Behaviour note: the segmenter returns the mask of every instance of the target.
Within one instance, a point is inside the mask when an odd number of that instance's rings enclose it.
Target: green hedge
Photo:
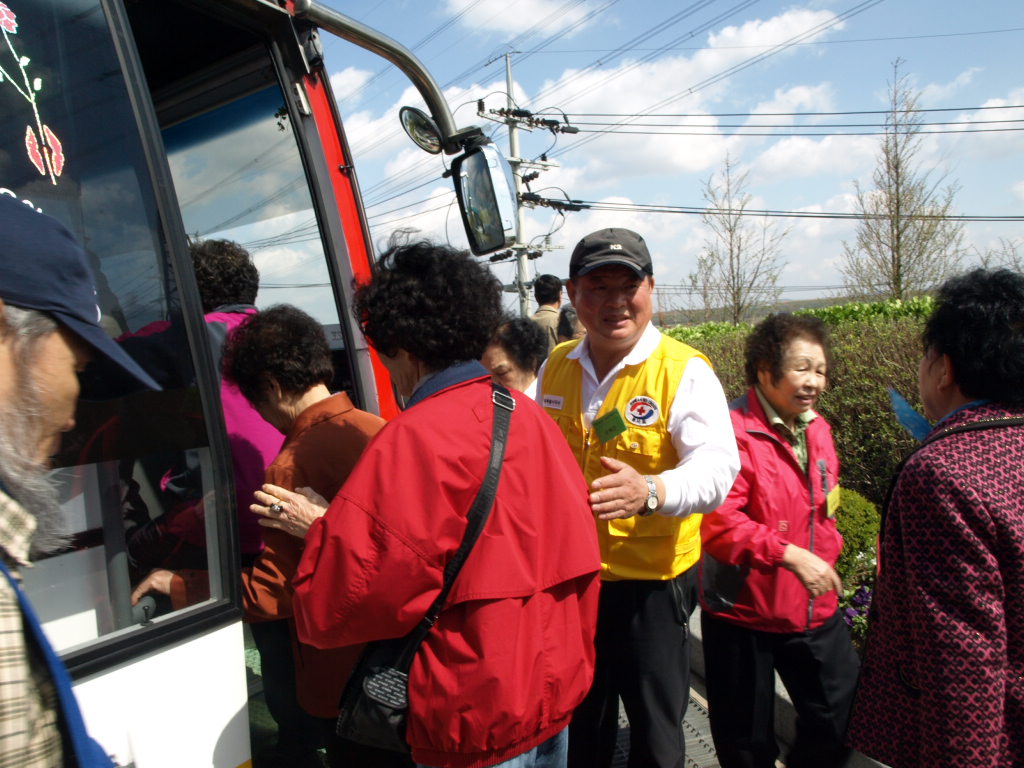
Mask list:
[[[832,426],[834,439],[840,459],[843,485],[862,494],[878,506],[882,503],[893,470],[915,443],[898,424],[890,408],[887,390],[894,387],[914,406],[920,408],[917,390],[917,369],[921,354],[920,332],[933,303],[928,296],[905,301],[849,304],[806,311],[821,318],[830,326],[834,362],[830,385],[819,401],[818,410]],[[751,328],[715,322],[696,326],[683,326],[666,330],[667,334],[694,346],[706,354],[711,361],[730,401],[746,391],[744,371],[744,341]]]
[[[842,488],[840,505],[836,520],[837,526],[844,539],[844,546],[836,565],[836,570],[846,588],[852,589],[865,584],[873,584],[877,559],[877,542],[880,526],[880,517],[877,506],[860,494],[848,488]]]

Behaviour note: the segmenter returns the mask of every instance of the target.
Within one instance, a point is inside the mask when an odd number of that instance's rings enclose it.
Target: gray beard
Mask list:
[[[15,394],[10,401],[0,404],[0,477],[10,496],[35,518],[37,526],[32,542],[32,551],[36,554],[48,553],[65,547],[70,539],[60,507],[57,488],[48,480],[49,466],[35,458],[42,439],[38,402],[29,376],[19,371]]]

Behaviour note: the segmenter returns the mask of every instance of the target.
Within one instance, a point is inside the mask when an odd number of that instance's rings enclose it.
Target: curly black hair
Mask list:
[[[381,353],[392,357],[402,348],[424,363],[430,370],[442,370],[457,362],[480,359],[502,318],[501,284],[486,267],[474,261],[467,252],[424,240],[406,244],[392,244],[381,257],[370,283],[356,286],[353,312],[370,344]]]
[[[925,353],[933,349],[950,357],[957,385],[964,395],[973,399],[990,399],[998,403],[1014,407],[1024,405],[1024,275],[1005,269],[993,270],[977,269],[951,279],[942,285],[937,294],[935,310],[926,323],[922,336]]]
[[[518,368],[524,371],[537,372],[547,356],[547,339],[545,331],[533,320],[524,317],[506,318],[498,328],[491,342],[502,347]]]
[[[562,284],[561,280],[556,276],[548,274],[544,274],[537,277],[534,281],[533,286],[535,299],[539,305],[550,304],[559,301]]]
[[[793,340],[800,338],[806,338],[821,346],[825,354],[827,373],[831,373],[832,367],[831,346],[829,334],[826,326],[819,318],[808,316],[799,316],[788,313],[776,313],[768,316],[755,326],[746,339],[745,350],[745,372],[747,384],[752,386],[758,382],[758,370],[765,367],[770,369],[773,383],[777,383],[782,377],[782,363],[786,349]]]
[[[190,245],[193,266],[201,297],[204,313],[212,312],[220,306],[238,304],[254,304],[258,290],[259,274],[248,251],[238,244],[228,240],[211,239],[194,241]]]
[[[236,384],[246,399],[254,405],[263,401],[271,377],[277,381],[283,392],[292,395],[301,395],[317,384],[329,385],[333,378],[334,372],[329,344],[321,324],[301,310],[291,305],[280,304],[253,315],[233,330],[226,341],[222,366],[225,379]]]

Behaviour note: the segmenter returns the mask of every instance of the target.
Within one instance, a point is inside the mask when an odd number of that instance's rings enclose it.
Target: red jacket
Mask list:
[[[838,483],[839,465],[831,437],[831,428],[820,415],[807,425],[808,473],[803,472],[791,447],[772,430],[753,388],[747,394],[729,405],[741,461],[741,470],[724,504],[713,514],[704,516],[701,529],[703,551],[700,580],[702,609],[720,618],[760,631],[791,633],[816,628],[836,613],[838,597],[834,590],[814,600],[795,575],[782,567],[782,555],[789,543],[810,550],[834,567],[843,544],[834,519],[827,516],[827,495]]]
[[[536,746],[564,728],[592,682],[600,559],[583,477],[556,425],[535,402],[515,391],[516,402],[495,503],[485,528],[459,575],[440,618],[420,648],[410,671],[410,705],[407,734],[415,762],[447,768],[471,768],[507,760]],[[341,646],[406,635],[423,616],[442,586],[443,568],[463,538],[466,514],[485,476],[493,419],[490,383],[477,363],[461,365],[438,374],[452,384],[410,406],[377,435],[322,519],[310,529],[294,585],[294,608],[300,640],[319,647]]]

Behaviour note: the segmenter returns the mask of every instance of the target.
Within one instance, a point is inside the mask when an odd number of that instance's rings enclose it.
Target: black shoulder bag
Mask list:
[[[370,642],[365,648],[342,694],[336,732],[339,737],[368,746],[408,754],[410,750],[405,738],[408,703],[408,673],[418,648],[435,623],[456,578],[488,519],[496,491],[503,461],[511,415],[516,403],[505,387],[493,383],[492,400],[495,406],[491,449],[485,479],[467,515],[467,527],[461,544],[445,568],[442,589],[419,624],[405,637]]]

